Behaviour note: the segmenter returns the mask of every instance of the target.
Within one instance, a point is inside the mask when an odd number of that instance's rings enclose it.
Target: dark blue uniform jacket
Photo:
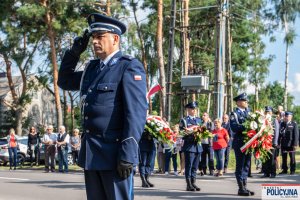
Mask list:
[[[240,148],[244,143],[243,138],[244,140],[242,132],[246,129],[245,128],[242,124],[245,122],[248,115],[249,110],[246,109],[244,112],[239,109],[240,108],[235,108],[233,112],[231,113],[230,118],[230,127],[231,129],[234,133],[234,138],[232,144],[233,148]]]
[[[146,95],[146,80],[144,68],[138,60],[130,57],[122,55],[120,51],[113,56],[102,71],[97,76],[96,72],[100,62],[100,59],[93,60],[88,64],[84,72],[78,72],[74,70],[80,58],[74,56],[69,50],[65,54],[59,71],[58,84],[63,90],[80,90],[81,96],[81,105],[83,133],[82,142],[79,158],[79,165],[87,170],[111,170],[116,168],[118,159],[134,164],[138,164],[138,143],[142,134],[146,120],[146,112],[147,108]]]
[[[187,135],[183,137],[184,143],[182,149],[182,151],[186,152],[199,153],[203,151],[201,144],[197,143],[195,140],[193,135]],[[201,119],[197,117],[194,118],[196,119],[192,119],[188,116],[182,119],[181,120],[179,125],[180,129],[180,130],[184,130],[184,128],[187,128],[193,125],[200,125],[201,123]]]

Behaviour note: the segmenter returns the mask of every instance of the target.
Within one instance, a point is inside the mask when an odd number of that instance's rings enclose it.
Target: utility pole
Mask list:
[[[228,113],[232,111],[233,109],[233,98],[232,79],[232,75],[231,56],[231,49],[232,39],[230,30],[230,24],[229,9],[229,5],[228,7],[226,21],[227,28],[226,31],[227,35],[226,33],[226,66],[227,74],[226,72],[227,82],[226,86],[227,86],[226,92],[227,102],[227,110],[223,113]],[[228,6],[229,4],[229,0],[227,0]]]
[[[183,29],[184,47],[184,75],[186,75],[188,74],[189,66],[189,54],[190,46],[189,35],[188,31],[189,32],[188,28],[189,24],[189,0],[183,0]]]
[[[214,118],[221,118],[224,113],[224,96],[225,92],[224,87],[225,63],[225,53],[226,49],[225,40],[225,26],[227,11],[228,5],[227,0],[219,0],[220,10],[218,19],[217,24],[217,36],[216,53],[216,57],[214,77],[214,107],[215,107],[213,115],[214,115]]]
[[[176,18],[176,0],[172,0],[171,13],[171,17],[169,33],[169,41],[168,60],[168,78],[167,82],[166,100],[166,115],[167,121],[171,121],[172,93],[172,84],[173,80],[172,77],[173,69],[173,65],[174,45],[175,28]]]

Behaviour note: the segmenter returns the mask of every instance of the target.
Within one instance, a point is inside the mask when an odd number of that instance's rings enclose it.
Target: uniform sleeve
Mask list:
[[[232,112],[230,116],[230,126],[232,131],[236,133],[240,133],[244,131],[245,129],[245,127],[241,124],[238,123],[238,120],[235,114]]]
[[[179,126],[179,128],[181,131],[185,129],[187,125],[186,126],[186,121],[183,117],[180,121]]]
[[[125,161],[130,163],[137,164],[138,162],[138,144],[144,129],[146,118],[147,105],[146,96],[146,77],[143,65],[139,61],[135,59],[129,63],[123,74],[122,81],[123,96],[124,116],[124,125],[122,139],[119,151],[119,160]]]
[[[78,90],[80,89],[80,85],[81,77],[83,73],[82,71],[78,72],[75,72],[76,66],[79,60],[79,57],[74,56],[68,49],[65,53],[63,58],[61,64],[58,75],[58,82],[57,82],[59,87],[65,90]]]
[[[294,122],[294,128],[293,132],[295,133],[293,133],[294,139],[294,145],[292,146],[298,146],[299,138],[299,132],[298,127],[296,122]]]
[[[279,121],[278,123],[277,119],[275,119],[274,124],[274,138],[273,143],[274,145],[278,145],[279,135]]]

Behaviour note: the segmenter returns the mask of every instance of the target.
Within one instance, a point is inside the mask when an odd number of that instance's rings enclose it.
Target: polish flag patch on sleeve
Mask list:
[[[134,75],[134,80],[137,81],[142,80],[142,79],[141,75]]]

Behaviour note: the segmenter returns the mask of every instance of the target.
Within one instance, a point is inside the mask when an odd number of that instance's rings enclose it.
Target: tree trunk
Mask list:
[[[67,91],[63,90],[63,111],[64,109],[63,116],[63,123],[66,127],[66,129],[68,129],[67,124],[67,118],[68,112],[67,99],[66,92]]]
[[[160,83],[162,87],[161,101],[160,99],[161,104],[160,107],[161,107],[160,111],[160,115],[164,118],[163,114],[165,113],[166,98],[165,97],[166,93],[165,82],[165,71],[164,66],[163,47],[163,4],[163,0],[158,0],[158,8],[157,30],[156,38],[157,40],[157,50],[158,60],[158,64],[160,75]]]
[[[148,92],[150,88],[149,81],[148,65],[146,55],[145,49],[145,45],[143,33],[141,29],[140,28],[139,21],[138,23],[136,12],[137,12],[137,8],[136,7],[137,3],[134,2],[134,0],[131,0],[131,5],[132,3],[134,17],[137,28],[137,31],[141,48],[142,60],[146,74],[147,90]],[[149,112],[151,115],[152,111],[152,105],[151,98],[150,96],[148,100],[149,104]]]
[[[16,109],[16,122],[15,120],[16,125],[15,123],[16,129],[16,134],[19,136],[23,135],[22,134],[22,125],[23,115],[23,111],[22,107],[17,106],[20,107]]]
[[[71,130],[73,131],[75,127],[75,119],[74,104],[74,99],[71,93],[72,92],[68,92],[70,100],[71,112]]]
[[[53,68],[53,80],[54,88],[55,100],[57,119],[57,127],[61,126],[62,124],[62,112],[60,100],[59,89],[57,84],[58,76],[58,69],[56,52],[55,45],[55,34],[53,30],[52,23],[52,18],[47,3],[48,3],[47,0],[41,0],[42,5],[46,8],[47,12],[46,13],[45,20],[47,27],[47,31],[48,37],[50,41],[51,57],[51,61]]]

